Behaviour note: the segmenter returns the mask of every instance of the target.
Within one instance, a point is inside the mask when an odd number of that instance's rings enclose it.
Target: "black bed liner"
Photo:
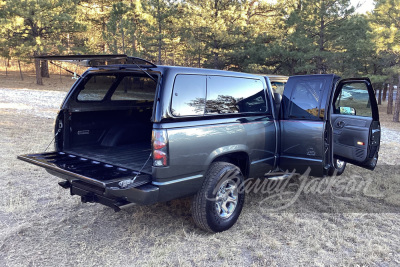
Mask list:
[[[46,153],[20,155],[18,158],[27,162],[37,165],[58,176],[70,181],[77,180],[83,181],[103,188],[118,186],[119,181],[132,179],[136,177],[135,181],[130,187],[136,187],[151,182],[151,175],[141,172],[139,174],[138,170],[111,164],[108,162],[101,161],[71,153],[65,152],[48,152]]]
[[[121,167],[126,168],[133,170],[140,171],[143,173],[151,174],[152,170],[152,164],[151,160],[148,160],[151,153],[151,149],[150,144],[139,143],[135,144],[124,145],[115,147],[99,146],[101,145],[79,147],[63,151],[69,153],[76,155],[86,158],[90,158],[90,159],[108,163],[108,164],[117,165]],[[143,166],[146,162],[147,160],[147,165]]]

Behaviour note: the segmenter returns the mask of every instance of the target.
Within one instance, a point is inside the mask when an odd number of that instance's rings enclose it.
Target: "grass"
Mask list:
[[[59,179],[32,165],[16,160],[16,155],[43,151],[52,138],[52,120],[25,113],[15,113],[13,109],[0,108],[0,265],[5,266],[162,266],[253,266],[278,265],[282,266],[305,265],[400,265],[400,221],[399,210],[400,180],[399,174],[400,144],[394,141],[382,144],[377,170],[373,172],[349,165],[345,172],[347,176],[356,175],[373,179],[374,183],[370,190],[380,197],[359,197],[353,194],[354,201],[342,201],[330,195],[302,195],[293,206],[280,212],[272,212],[267,209],[272,203],[258,204],[266,197],[260,194],[248,194],[243,212],[235,226],[229,231],[216,234],[206,233],[194,226],[191,216],[189,198],[144,207],[135,206],[116,213],[112,209],[96,204],[82,204],[78,197],[71,197],[68,192],[57,185]],[[381,113],[383,127],[398,131],[399,127],[384,118]],[[42,89],[54,89],[45,85]]]

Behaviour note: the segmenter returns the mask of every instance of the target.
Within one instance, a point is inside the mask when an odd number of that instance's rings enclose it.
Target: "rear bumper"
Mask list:
[[[106,188],[105,195],[108,195],[124,199],[132,203],[143,205],[148,205],[156,203],[158,200],[159,188],[150,184],[146,184],[141,186],[126,189],[112,188]]]
[[[77,195],[81,197],[82,202],[93,202],[102,204],[113,208],[117,211],[124,206],[132,203],[140,205],[150,205],[155,203],[158,201],[159,191],[159,187],[149,184],[150,183],[137,186],[134,185],[126,188],[121,188],[117,186],[109,186],[103,187],[80,180],[78,180],[74,177],[63,174],[56,171],[47,169],[48,173],[66,180],[65,182],[61,182],[59,183],[63,188],[70,189],[71,195]]]

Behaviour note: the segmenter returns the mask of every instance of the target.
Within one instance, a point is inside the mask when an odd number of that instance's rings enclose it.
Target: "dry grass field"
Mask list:
[[[381,112],[383,131],[379,163],[374,173],[348,164],[345,174],[338,178],[329,192],[316,193],[311,190],[300,195],[292,205],[282,210],[270,209],[289,196],[267,198],[264,194],[251,193],[247,195],[244,209],[237,223],[231,230],[217,234],[206,233],[195,227],[191,215],[189,198],[147,206],[134,206],[117,213],[111,209],[97,204],[81,204],[79,197],[70,197],[69,192],[57,185],[59,179],[50,175],[42,169],[15,159],[18,154],[43,151],[52,139],[53,117],[60,103],[51,103],[54,95],[58,102],[73,82],[68,76],[63,77],[61,85],[59,76],[44,80],[45,86],[39,87],[34,85],[33,77],[26,77],[22,84],[15,73],[8,77],[0,76],[0,266],[206,266],[257,266],[276,265],[283,266],[306,265],[318,266],[327,265],[365,265],[400,266],[400,124],[391,123],[391,117]],[[353,181],[352,191],[340,189],[348,181]],[[355,189],[363,181],[370,181],[359,188]],[[295,179],[294,184],[302,182]],[[22,88],[36,89],[29,91]]]

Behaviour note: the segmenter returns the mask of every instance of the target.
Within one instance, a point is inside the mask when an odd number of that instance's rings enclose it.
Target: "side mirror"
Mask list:
[[[350,107],[339,107],[339,110],[340,114],[345,115],[356,115],[356,110],[354,108]]]

